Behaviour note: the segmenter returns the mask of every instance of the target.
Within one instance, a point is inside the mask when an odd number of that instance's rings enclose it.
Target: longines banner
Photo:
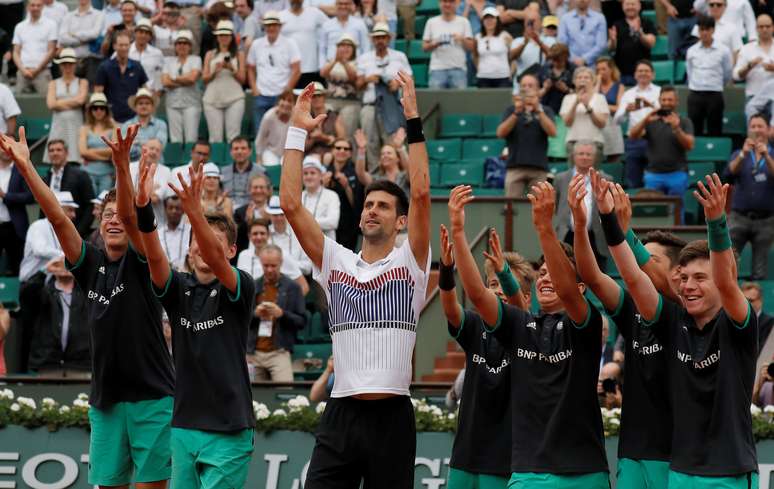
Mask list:
[[[0,489],[30,488],[35,489],[91,489],[87,482],[88,452],[88,433],[80,429],[65,429],[51,433],[44,429],[29,430],[21,427],[11,426],[0,430]],[[301,489],[314,441],[312,434],[282,431],[268,435],[258,434],[246,489]],[[414,489],[445,489],[448,472],[448,462],[453,436],[446,433],[419,433],[418,440]],[[774,489],[774,485],[770,485],[771,473],[774,469],[774,441],[765,441],[758,445],[761,478],[759,489]],[[615,467],[616,439],[608,439],[607,446],[611,467]]]

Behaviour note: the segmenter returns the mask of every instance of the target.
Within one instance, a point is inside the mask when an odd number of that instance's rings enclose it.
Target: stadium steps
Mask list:
[[[433,373],[422,376],[422,381],[427,382],[453,382],[459,373],[464,368],[465,362],[465,354],[458,347],[456,341],[448,341],[446,351],[443,357],[436,358]]]

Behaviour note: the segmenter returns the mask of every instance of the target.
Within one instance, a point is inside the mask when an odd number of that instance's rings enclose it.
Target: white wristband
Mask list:
[[[305,143],[307,136],[307,131],[301,128],[290,126],[288,129],[286,138],[285,147],[286,150],[297,150],[303,152],[305,151]]]

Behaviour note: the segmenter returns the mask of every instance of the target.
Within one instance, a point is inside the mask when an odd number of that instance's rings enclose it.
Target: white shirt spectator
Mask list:
[[[344,25],[335,17],[328,19],[321,27],[318,44],[318,53],[319,68],[322,68],[327,61],[335,58],[336,50],[336,46],[343,33],[349,33],[355,40],[357,44],[357,55],[361,55],[370,50],[371,46],[368,30],[362,19],[352,16],[350,16]]]
[[[170,229],[168,225],[159,226],[159,241],[172,267],[178,270],[185,270],[185,260],[188,253],[191,231],[191,227],[189,223],[182,219],[176,228]]]
[[[452,21],[446,21],[442,16],[438,15],[428,20],[424,29],[423,40],[428,41],[441,42],[442,44],[432,51],[429,67],[430,71],[436,70],[455,69],[466,69],[466,58],[465,51],[462,44],[455,42],[452,37],[455,33],[461,35],[465,38],[471,38],[473,37],[470,23],[468,19],[461,16],[456,16]]]
[[[480,34],[476,35],[478,59],[478,63],[476,75],[480,78],[496,79],[501,78],[510,78],[511,74],[509,59],[509,53],[511,45],[506,42],[509,40],[507,31],[503,31],[496,37],[484,37]]]
[[[722,92],[725,85],[731,80],[733,63],[731,54],[727,47],[714,41],[710,48],[705,48],[700,41],[690,47],[686,54],[686,70],[689,89],[693,91],[703,91]]]
[[[303,274],[307,275],[311,274],[312,266],[312,262],[306,254],[298,241],[289,224],[286,224],[285,233],[278,232],[274,227],[270,227],[270,232],[269,243],[274,244],[281,248],[283,252],[283,257],[291,256],[297,262]],[[252,242],[249,247],[252,248]]]
[[[284,151],[284,146],[287,135],[289,124],[289,119],[286,123],[279,119],[276,107],[273,107],[264,114],[254,145],[256,154],[260,159],[260,163],[265,166],[279,165]]]
[[[388,21],[397,20],[398,16],[397,11],[397,5],[396,0],[377,0],[377,10],[378,14],[385,16]]]
[[[301,64],[300,68],[302,73],[316,72],[320,68],[318,40],[323,24],[329,19],[322,11],[315,7],[304,7],[302,11],[299,15],[294,14],[290,9],[283,10],[279,15],[282,23],[282,34],[294,40],[299,47],[303,47],[301,54]]]
[[[304,0],[304,8],[309,7],[315,7],[322,10],[323,7],[331,9],[335,8],[335,1],[329,0]]]
[[[8,191],[13,165],[12,163],[6,167],[0,167],[0,189],[4,194]],[[10,222],[10,216],[9,211],[3,200],[4,199],[0,199],[0,223]]]
[[[388,48],[386,56],[382,58],[378,57],[375,50],[366,53],[360,56],[357,60],[357,71],[359,76],[370,76],[374,74],[379,74],[384,82],[394,79],[399,71],[404,71],[413,75],[411,66],[405,53]],[[369,83],[366,87],[363,94],[363,103],[368,104],[376,103],[376,93],[374,83]]]
[[[575,116],[573,124],[568,127],[568,131],[566,137],[566,141],[570,141],[591,140],[595,142],[604,144],[604,136],[602,130],[593,123],[585,108],[581,103],[575,109]],[[609,107],[604,96],[596,92],[591,98],[589,107],[595,114],[609,114]],[[560,110],[560,115],[569,114],[573,108],[577,95],[573,93],[567,95],[563,98]]]
[[[247,56],[247,63],[256,70],[256,86],[260,94],[266,96],[277,96],[281,94],[287,85],[291,74],[291,63],[300,62],[300,52],[298,47],[292,39],[280,34],[272,45],[265,36],[254,41]]]
[[[149,10],[147,17],[153,17],[156,12],[156,4],[154,0],[136,0],[138,7]],[[141,15],[145,16],[142,12],[137,12]]]
[[[172,174],[171,170],[165,165],[158,163],[154,179],[154,194],[158,197],[158,201],[152,205],[159,226],[165,224],[166,218],[163,200],[167,193],[168,187],[166,183],[170,181]],[[132,162],[130,165],[130,174],[133,184],[137,184],[139,168],[139,162]],[[174,183],[179,186],[179,180]]]
[[[751,42],[758,39],[756,27],[756,19],[750,0],[726,0],[726,8],[721,20],[729,25],[735,26],[742,37],[746,36]],[[695,10],[709,16],[709,0],[695,0],[693,4]]]
[[[745,93],[747,97],[753,96],[760,92],[765,84],[769,81],[774,79],[774,73],[765,69],[764,65],[770,63],[774,62],[774,43],[771,44],[768,49],[763,49],[757,40],[743,46],[739,52],[733,74],[736,80],[745,82]],[[750,62],[757,58],[761,58],[761,62],[751,69],[744,80],[741,79],[740,72],[748,66]]]
[[[153,26],[154,34],[154,38],[153,42],[155,46],[163,51],[169,50],[170,52],[174,52],[174,38],[178,30],[173,30],[163,26],[155,25]]]
[[[340,217],[340,201],[338,195],[333,190],[322,187],[314,194],[310,194],[306,189],[302,193],[302,202],[305,208],[311,213],[325,235],[331,239],[335,240],[336,232]]]
[[[237,268],[250,274],[256,280],[263,276],[263,269],[260,261],[260,257],[255,255],[254,246],[239,253],[237,263]],[[283,251],[283,258],[280,272],[294,281],[303,275],[296,260],[291,256],[286,256]]]
[[[28,17],[24,20],[15,26],[12,44],[21,46],[20,56],[23,67],[36,67],[40,65],[46,57],[48,53],[48,42],[57,42],[57,24],[49,19],[42,17],[35,23]]]
[[[247,51],[245,42],[251,45],[252,41],[261,36],[263,32],[255,17],[251,14],[244,19],[235,13],[232,19],[235,29],[235,33],[240,36],[240,50]],[[285,26],[282,27],[283,31],[285,30]]]
[[[137,48],[136,44],[132,42],[129,53],[129,58],[136,61],[140,62],[149,80],[147,84],[148,88],[158,92],[163,89],[161,78],[163,70],[164,58],[162,51],[149,43],[141,53]]]
[[[537,64],[541,66],[546,62],[546,55],[541,50],[539,46],[533,41],[525,41],[525,37],[516,37],[513,41],[510,47],[514,49],[522,45],[527,42],[520,56],[514,60],[516,64],[516,78],[520,75],[527,69]],[[553,45],[557,42],[557,38],[546,36],[541,34],[540,39],[545,45],[549,47]],[[519,86],[516,82],[514,86]]]
[[[263,17],[267,12],[272,11],[278,12],[284,10],[290,6],[288,0],[259,0],[254,3],[254,7],[251,15],[257,20],[259,25],[262,25],[262,21]]]
[[[62,249],[54,231],[53,227],[45,217],[32,223],[28,228],[25,242],[23,258],[20,265],[19,280],[22,282],[26,281],[39,271],[44,271],[46,264],[54,258],[64,255]]]
[[[4,84],[0,83],[0,133],[7,133],[7,119],[20,115],[21,111],[19,106],[14,96],[9,87]]]
[[[60,47],[69,47],[74,49],[78,58],[86,58],[91,52],[89,46],[90,42],[96,40],[101,34],[104,17],[103,13],[89,5],[88,10],[82,12],[77,9],[68,13],[63,19],[59,27],[58,38],[58,43]]]
[[[628,122],[629,127],[635,126],[652,111],[659,106],[660,87],[652,83],[647,88],[642,89],[637,85],[625,91],[618,106],[618,108],[614,116],[614,123],[621,125]],[[637,99],[643,99],[652,104],[652,108],[641,103],[641,108],[630,112],[626,112],[626,108],[629,104],[636,103]]]
[[[713,37],[714,41],[717,43],[725,45],[733,55],[740,50],[743,45],[742,38],[743,30],[740,25],[731,24],[722,17],[719,21],[716,21]],[[691,32],[691,35],[698,38],[698,26],[694,26]]]
[[[60,25],[63,19],[68,13],[68,7],[64,3],[57,0],[55,0],[49,5],[44,3],[41,15],[43,17],[53,21],[56,25]]]

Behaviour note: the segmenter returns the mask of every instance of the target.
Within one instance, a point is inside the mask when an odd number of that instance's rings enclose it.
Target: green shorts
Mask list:
[[[565,475],[545,473],[513,473],[508,484],[508,489],[610,489],[609,473],[605,472],[599,472],[579,475]]]
[[[252,428],[230,433],[211,432],[180,428],[172,428],[171,438],[172,464],[171,489],[242,489],[246,482],[254,441],[254,432]]]
[[[89,484],[107,486],[127,485],[131,482],[152,482],[170,479],[171,469],[170,446],[170,428],[173,406],[173,397],[166,397],[161,399],[118,403],[106,409],[89,408],[89,418],[91,427],[89,457]]]
[[[669,462],[652,460],[637,460],[625,458],[618,459],[617,480],[616,489],[666,489],[669,476]]]
[[[449,473],[447,487],[449,489],[507,489],[509,480],[507,477],[502,477],[486,474],[477,474],[453,468],[449,468]]]
[[[689,489],[757,489],[759,486],[758,473],[754,472],[740,476],[722,477],[697,476],[669,470],[668,484],[670,488]]]

